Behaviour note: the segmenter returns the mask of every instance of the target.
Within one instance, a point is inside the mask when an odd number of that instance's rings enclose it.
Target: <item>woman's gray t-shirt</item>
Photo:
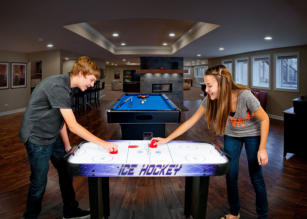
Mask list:
[[[258,119],[254,116],[254,112],[258,110],[260,106],[259,100],[252,94],[250,90],[240,90],[238,96],[236,111],[233,117],[229,114],[224,134],[229,136],[236,137],[260,136],[260,123]],[[206,96],[201,104],[206,108]]]

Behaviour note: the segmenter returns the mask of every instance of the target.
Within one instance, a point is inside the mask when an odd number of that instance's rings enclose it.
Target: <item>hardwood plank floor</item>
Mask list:
[[[155,219],[183,218],[184,188],[184,178],[178,177],[174,178],[111,178],[110,182],[111,218],[116,219],[138,218]],[[267,147],[270,161],[264,169],[264,174],[267,188],[269,203],[269,218],[283,218],[287,219],[294,218],[307,218],[307,161],[295,155],[287,160],[283,158],[283,122],[272,119]],[[17,136],[23,113],[18,113],[12,115],[0,117],[0,218],[10,219],[21,218],[25,207],[30,172],[25,147]],[[78,116],[78,121],[96,135],[104,139],[120,139],[121,134],[119,124],[106,124],[106,110],[114,101],[104,99],[98,109],[93,108],[86,113]],[[62,205],[56,170],[51,164],[48,176],[48,182],[43,202],[43,206],[40,218],[62,218]],[[256,218],[255,207],[255,196],[249,179],[245,151],[243,149],[240,161],[240,174],[239,184],[241,204],[241,219]],[[226,212],[228,208],[226,196],[225,176],[217,177],[210,177],[210,181],[207,214],[208,219],[218,218]],[[209,141],[223,146],[223,139],[207,128],[205,121],[201,120],[193,128],[178,139]],[[83,208],[89,208],[87,180],[85,177],[75,177],[74,184],[78,201]],[[200,100],[184,100],[184,108],[188,110],[182,112],[182,122],[190,117],[200,104]],[[71,144],[79,144],[82,139],[70,133]],[[167,134],[174,130],[179,124],[166,125]]]

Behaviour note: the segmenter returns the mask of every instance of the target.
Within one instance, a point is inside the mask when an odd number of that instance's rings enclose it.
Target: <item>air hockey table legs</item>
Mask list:
[[[206,217],[207,203],[208,198],[209,176],[205,177],[186,177],[185,188],[185,198],[184,213],[186,217],[190,217],[192,215],[194,219],[205,219]]]
[[[110,207],[109,186],[109,177],[88,177],[88,187],[89,195],[90,207],[91,219],[100,219],[104,218],[107,219],[110,215]]]
[[[209,176],[207,177],[186,177],[185,188],[185,194],[184,213],[186,217],[190,217],[192,215],[194,219],[205,219],[206,215],[209,181]],[[91,215],[91,219],[100,219],[104,218],[107,219],[110,215],[110,207],[109,184],[109,177],[88,177],[88,185]]]

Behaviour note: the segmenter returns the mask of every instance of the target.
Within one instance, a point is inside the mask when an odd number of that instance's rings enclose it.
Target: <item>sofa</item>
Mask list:
[[[261,105],[264,110],[266,110],[267,98],[267,92],[260,90],[256,89],[252,89],[252,92],[257,98],[260,102]]]
[[[111,84],[112,91],[118,91],[122,90],[122,82],[118,80],[113,80],[111,83]]]

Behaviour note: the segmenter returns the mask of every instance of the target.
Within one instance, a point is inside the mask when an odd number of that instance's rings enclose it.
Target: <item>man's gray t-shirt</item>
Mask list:
[[[67,74],[57,75],[49,77],[43,80],[34,90],[31,96],[26,110],[24,115],[20,130],[19,135],[23,142],[25,143],[29,141],[32,143],[40,145],[46,145],[51,144],[55,142],[61,128],[63,127],[64,121],[59,109],[62,108],[71,108],[71,96],[70,79],[70,75],[68,72]]]
[[[260,123],[258,119],[254,116],[254,112],[258,110],[260,106],[259,100],[252,94],[250,90],[240,90],[238,96],[236,111],[233,116],[229,115],[226,125],[225,132],[224,134],[229,136],[236,137],[260,136]],[[206,108],[206,98],[202,101],[202,105]]]

